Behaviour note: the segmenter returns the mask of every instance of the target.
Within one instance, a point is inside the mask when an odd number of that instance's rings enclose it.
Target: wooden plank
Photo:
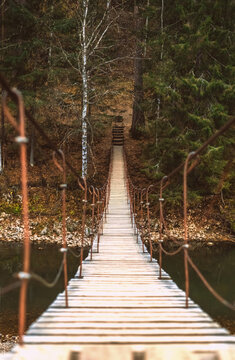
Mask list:
[[[29,329],[44,329],[45,327],[49,328],[53,328],[59,329],[61,328],[65,329],[69,328],[76,329],[113,329],[117,328],[128,329],[161,329],[169,330],[175,329],[173,330],[184,329],[211,329],[209,330],[216,329],[221,330],[218,324],[212,323],[200,322],[184,323],[186,322],[164,323],[152,323],[148,322],[134,323],[129,322],[123,323],[108,322],[101,323],[93,322],[89,323],[85,322],[58,322],[43,321],[32,324]],[[223,329],[224,331],[229,332],[227,330]]]
[[[198,336],[203,335],[212,336],[227,335],[228,333],[225,329],[215,328],[211,329],[207,328],[176,328],[178,329],[170,328],[165,329],[159,328],[121,328],[100,328],[83,328],[78,327],[72,329],[67,327],[65,328],[51,328],[50,326],[46,326],[43,328],[31,328],[27,331],[27,335],[41,335],[46,336],[50,335],[57,336],[55,335],[64,336],[74,336],[72,337],[81,336],[148,336],[160,336],[167,335],[171,337],[183,335],[184,336]]]
[[[71,312],[57,311],[61,308],[51,306],[49,310],[53,310],[43,314],[43,316],[48,317],[66,317],[73,316],[77,318],[77,319],[88,318],[90,317],[90,320],[95,321],[109,322],[118,321],[124,320],[128,322],[131,321],[136,322],[138,318],[138,322],[141,318],[141,321],[159,322],[166,321],[170,322],[175,321],[184,321],[189,319],[189,316],[191,316],[191,321],[198,321],[205,320],[212,321],[208,316],[201,313],[196,313],[190,312],[190,314],[180,313],[174,309],[170,311],[164,311],[157,313],[154,310],[151,318],[151,313],[133,313],[128,314],[127,312],[121,311],[123,309],[119,309],[119,312],[112,312],[113,309],[111,308],[104,314],[105,307],[100,309],[94,308],[92,309],[88,308],[82,309],[84,308],[70,308]],[[109,316],[108,320],[105,315]]]
[[[132,316],[149,316],[153,315],[153,319],[159,317],[174,314],[178,314],[178,316],[191,317],[200,315],[206,318],[210,317],[199,308],[200,307],[186,309],[182,307],[182,308],[175,310],[175,308],[171,308],[171,310],[165,309],[156,308],[151,310],[152,309],[145,308],[147,309],[141,308],[123,309],[120,311],[121,308],[109,309],[102,309],[98,310],[94,308],[92,309],[81,309],[83,308],[71,309],[70,307],[62,309],[63,311],[52,308],[53,302],[50,307],[43,314],[47,315],[49,313],[53,313],[57,315],[61,314],[63,315],[67,313],[76,314],[76,313],[86,314],[86,310],[89,314],[96,313],[100,315],[100,316],[104,316],[101,314],[107,314],[107,316],[114,315],[127,316],[131,317]]]
[[[221,352],[221,349],[235,349],[235,337],[229,335],[227,330],[223,329],[206,314],[190,298],[188,310],[185,306],[185,293],[177,287],[166,272],[162,270],[163,279],[159,281],[159,266],[155,259],[151,262],[147,249],[143,254],[141,239],[134,234],[134,230],[131,224],[130,211],[124,181],[124,170],[121,147],[117,147],[114,151],[110,201],[103,234],[100,238],[100,252],[96,254],[97,236],[94,243],[93,262],[88,258],[84,261],[83,268],[84,279],[79,279],[79,269],[74,278],[70,280],[68,285],[69,307],[65,308],[64,292],[58,295],[56,299],[44,313],[30,327],[24,339],[27,345],[23,346],[26,352],[38,350],[38,358],[71,359],[69,353],[74,344],[81,349],[81,360],[119,360],[132,360],[134,348],[129,345],[143,344],[146,348],[146,360],[180,359],[196,360],[213,360],[205,357],[190,357],[198,354],[192,354],[193,349],[203,351],[209,347]],[[220,354],[214,360],[233,360],[228,351],[228,359]]]
[[[212,336],[208,335],[200,336],[202,335],[176,336],[148,336],[132,336],[128,335],[122,336],[94,336],[89,335],[83,336],[58,336],[60,335],[53,336],[25,335],[23,338],[25,344],[31,343],[38,344],[46,343],[61,344],[83,344],[106,343],[129,344],[131,343],[136,344],[170,344],[179,343],[183,344],[190,343],[214,343],[231,344],[235,345],[235,340],[233,336],[225,335],[218,335]]]

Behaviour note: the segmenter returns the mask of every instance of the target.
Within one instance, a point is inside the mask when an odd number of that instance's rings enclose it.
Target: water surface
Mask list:
[[[210,284],[218,293],[231,303],[235,304],[235,245],[219,244],[211,247],[207,246],[200,247],[193,250],[189,250],[189,253],[193,261]],[[214,298],[204,285],[195,272],[189,265],[190,281],[190,297],[206,312],[213,318],[221,323],[231,331],[235,333],[235,312],[227,308]],[[181,289],[185,290],[184,275],[184,269],[183,252],[174,256],[169,256],[163,255],[163,268],[171,277]],[[156,252],[154,257],[158,259]]]
[[[205,247],[190,251],[191,257],[209,282],[215,289],[220,294],[233,304],[235,300],[235,246],[222,246]],[[190,297],[215,319],[221,322],[223,326],[235,332],[235,313],[219,303],[208,291],[191,268],[190,271]],[[61,262],[62,256],[57,246],[48,245],[46,246],[33,246],[31,255],[32,271],[33,271],[49,281],[53,280],[59,268]],[[52,289],[46,288],[39,283],[34,281],[30,283],[28,294],[27,315],[28,325],[38,317],[50,304],[56,297],[59,292],[63,291],[63,276],[56,287]],[[22,270],[22,247],[16,244],[0,244],[0,286],[3,287],[15,281],[13,274]],[[15,290],[10,293],[1,297],[0,302],[0,333],[7,334],[17,334],[18,310],[18,290]],[[163,267],[177,284],[180,288],[184,289],[184,278],[183,253],[172,257],[163,256]],[[68,271],[70,279],[76,273],[78,266],[78,259],[68,253],[69,263]]]
[[[54,280],[60,266],[62,259],[62,255],[59,251],[59,247],[54,245],[40,246],[33,245],[31,252],[31,268],[33,272],[38,274],[50,282]],[[29,286],[27,300],[27,320],[28,325],[38,317],[49,305],[56,297],[58,293],[63,291],[63,274],[55,287],[51,289],[46,287],[35,281],[31,281]],[[15,244],[0,244],[0,287],[3,287],[15,281],[13,275],[22,270],[22,246]],[[18,322],[18,301],[19,291],[18,289],[0,297],[0,333],[5,334],[17,334]],[[68,252],[68,274],[69,278],[73,277],[77,270],[79,259],[74,257]]]

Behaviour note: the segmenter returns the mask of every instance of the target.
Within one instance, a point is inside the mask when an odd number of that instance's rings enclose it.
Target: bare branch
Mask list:
[[[68,55],[63,47],[59,38],[54,35],[54,36],[58,42],[59,44],[59,48],[62,52],[66,60],[71,67],[75,70],[80,73],[80,65],[78,60],[78,66],[79,66],[78,68],[74,66],[72,62],[70,60],[68,56]],[[79,57],[78,58],[79,60]]]
[[[99,30],[104,22],[106,18],[110,8],[110,2],[112,1],[108,0],[107,0],[106,7],[106,9],[101,20],[100,21],[97,25],[93,32],[87,45],[88,47],[95,41],[94,36],[96,39],[99,33]]]

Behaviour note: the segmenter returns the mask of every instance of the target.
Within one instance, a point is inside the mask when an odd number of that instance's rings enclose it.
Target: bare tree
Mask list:
[[[87,129],[87,122],[89,99],[89,80],[91,75],[92,67],[90,70],[88,65],[88,61],[92,56],[98,50],[101,43],[111,24],[108,20],[111,0],[106,0],[106,7],[103,14],[102,18],[93,27],[93,31],[89,32],[88,27],[89,27],[88,20],[90,0],[83,0],[82,7],[82,29],[80,38],[82,51],[81,58],[82,91],[82,176],[87,177],[88,159]]]
[[[81,113],[82,131],[82,175],[83,177],[87,176],[88,162],[88,121],[91,87],[90,86],[93,74],[104,65],[108,63],[99,53],[101,50],[102,44],[105,37],[114,20],[109,17],[111,6],[111,0],[106,0],[104,5],[103,12],[100,12],[100,7],[94,11],[93,3],[89,0],[83,0],[77,2],[74,13],[77,23],[77,37],[80,45],[77,51],[76,60],[70,56],[69,50],[66,50],[66,45],[65,47],[57,36],[59,46],[66,60],[77,73],[81,80],[82,84],[82,109]],[[95,16],[97,11],[99,9],[99,16]]]

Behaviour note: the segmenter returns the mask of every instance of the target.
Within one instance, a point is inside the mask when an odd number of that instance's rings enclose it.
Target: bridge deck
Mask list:
[[[69,295],[69,308],[64,308],[64,294],[59,294],[57,298],[45,312],[30,326],[24,339],[26,345],[21,349],[17,347],[9,359],[50,359],[72,359],[94,360],[117,359],[127,360],[174,359],[235,359],[235,337],[230,335],[216,323],[191,300],[189,302],[189,309],[184,308],[184,294],[169,277],[167,273],[163,272],[163,280],[158,279],[158,264],[154,259],[152,264],[148,253],[142,253],[142,245],[136,242],[131,223],[124,180],[124,171],[122,147],[115,146],[114,151],[113,170],[111,182],[111,194],[108,213],[103,235],[100,242],[100,253],[94,253],[92,262],[88,259],[84,261],[83,273],[84,279],[78,278],[78,273],[69,283],[68,289]]]

